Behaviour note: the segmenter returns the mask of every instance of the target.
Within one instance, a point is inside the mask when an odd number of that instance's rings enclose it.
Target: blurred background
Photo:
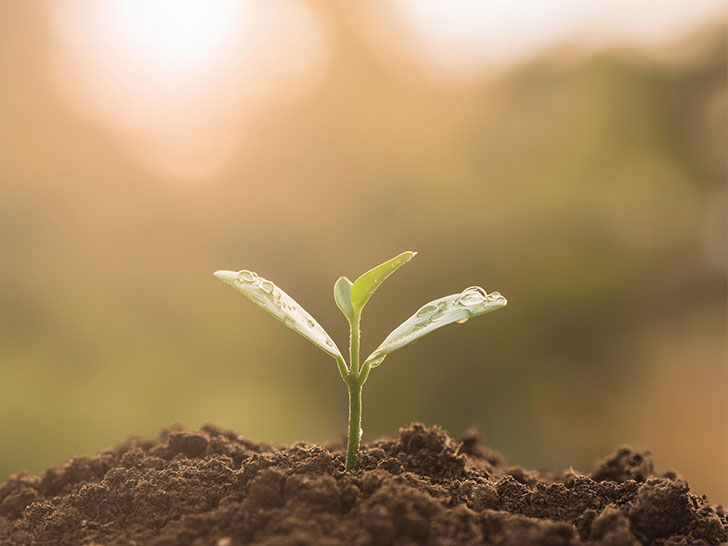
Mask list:
[[[344,350],[349,332],[332,298],[332,285],[339,275],[355,276],[408,248],[420,254],[382,286],[363,314],[364,354],[425,302],[477,283],[510,299],[506,309],[436,333],[392,356],[371,375],[364,393],[364,440],[390,434],[414,420],[443,425],[455,436],[474,426],[511,464],[589,472],[594,461],[625,441],[652,450],[659,470],[676,469],[714,502],[727,503],[726,204],[726,21],[723,1],[490,2],[402,0],[377,2],[273,1],[1,1],[0,12],[0,135],[2,195],[2,479],[25,468],[38,473],[75,455],[90,455],[131,435],[149,435],[176,421],[194,428],[211,420],[263,441],[324,441],[345,434],[347,397],[333,360],[212,276],[215,269],[251,269],[277,282],[315,316]]]

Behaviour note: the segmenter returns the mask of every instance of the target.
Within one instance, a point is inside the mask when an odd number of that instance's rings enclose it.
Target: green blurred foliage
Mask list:
[[[112,132],[77,116],[55,89],[43,49],[11,48],[14,33],[6,34],[1,61],[2,241],[2,479],[24,468],[37,472],[72,455],[90,454],[131,434],[149,434],[174,421],[194,427],[212,420],[264,441],[320,441],[346,433],[346,391],[331,360],[212,277],[213,270],[250,268],[279,284],[314,315],[343,348],[348,328],[332,301],[332,283],[341,275],[352,277],[407,248],[420,254],[379,290],[366,309],[362,325],[364,354],[424,302],[477,283],[510,299],[506,310],[442,331],[388,358],[370,377],[364,400],[365,441],[415,420],[441,424],[456,435],[474,426],[514,464],[588,471],[592,461],[623,441],[653,448],[659,468],[676,467],[716,502],[726,502],[726,403],[726,28],[705,28],[683,40],[691,54],[676,61],[620,48],[569,60],[547,53],[498,76],[441,83],[372,50],[354,19],[330,18],[334,41],[324,81],[306,100],[276,104],[251,120],[236,159],[221,176],[202,185],[176,185],[146,172],[120,149]]]

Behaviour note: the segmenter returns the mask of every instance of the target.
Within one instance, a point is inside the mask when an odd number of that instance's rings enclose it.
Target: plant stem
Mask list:
[[[350,322],[350,369],[345,381],[349,395],[349,420],[346,465],[346,471],[351,471],[356,469],[358,465],[358,454],[361,438],[361,394],[364,381],[360,376],[359,363],[360,319],[357,314]]]
[[[350,366],[352,374],[358,375],[359,371],[359,353],[360,331],[360,321],[359,316],[355,316],[350,323]]]
[[[361,437],[361,401],[362,385],[356,377],[352,375],[347,385],[349,396],[349,421],[348,440],[346,462],[346,471],[351,471],[356,469],[358,465],[358,453]]]

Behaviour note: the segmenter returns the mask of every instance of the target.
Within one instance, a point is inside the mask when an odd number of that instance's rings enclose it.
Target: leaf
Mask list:
[[[287,326],[302,335],[334,358],[343,358],[340,351],[328,334],[313,317],[285,292],[272,282],[261,277],[252,271],[244,270],[237,272],[223,270],[213,273],[216,277],[232,286]]]
[[[347,277],[340,277],[336,282],[334,286],[334,296],[337,306],[351,323],[354,318],[354,314],[351,299],[352,282]]]
[[[410,260],[417,252],[407,251],[368,271],[359,277],[353,284],[351,290],[351,301],[354,314],[359,315],[366,303],[382,282],[399,268]]]
[[[443,297],[430,302],[421,307],[418,311],[393,331],[387,337],[382,343],[365,361],[372,367],[378,366],[388,354],[409,344],[443,326],[456,322],[464,322],[473,317],[499,309],[507,304],[507,299],[497,292],[487,294],[485,290],[479,287],[470,287],[459,293]]]

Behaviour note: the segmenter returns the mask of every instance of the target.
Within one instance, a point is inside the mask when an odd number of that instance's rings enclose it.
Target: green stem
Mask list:
[[[346,383],[349,395],[349,420],[346,465],[346,471],[351,471],[356,469],[358,465],[358,454],[361,438],[361,396],[364,379],[360,376],[359,364],[360,320],[357,314],[350,322],[350,353],[349,370],[344,382]]]
[[[352,375],[347,383],[349,395],[349,421],[348,440],[346,462],[346,471],[351,471],[356,469],[358,465],[358,453],[361,437],[361,402],[362,384]]]
[[[358,316],[355,316],[350,322],[350,366],[352,374],[358,375],[359,371],[359,353],[360,331],[360,320]]]

